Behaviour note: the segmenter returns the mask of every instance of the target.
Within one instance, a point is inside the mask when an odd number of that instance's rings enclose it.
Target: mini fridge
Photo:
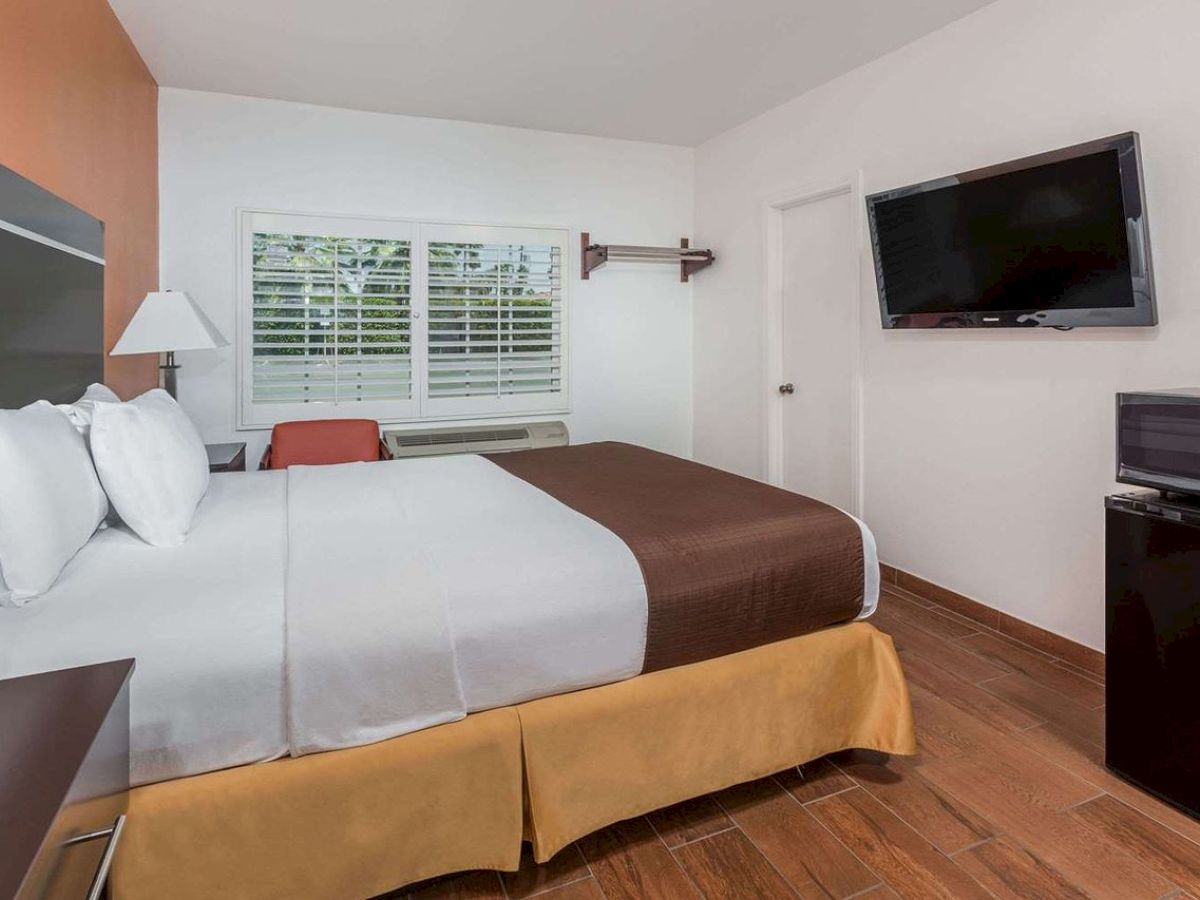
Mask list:
[[[1113,495],[1106,499],[1106,763],[1114,773],[1200,819],[1200,498],[1168,498],[1154,491]]]

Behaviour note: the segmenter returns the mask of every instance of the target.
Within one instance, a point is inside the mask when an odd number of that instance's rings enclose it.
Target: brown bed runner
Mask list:
[[[853,618],[861,610],[864,593],[864,568],[861,532],[852,518],[821,502],[712,468],[631,445],[609,442],[489,455],[487,459],[611,530],[628,545],[642,568],[648,597],[647,643],[643,671],[652,671],[704,660],[788,638]]]

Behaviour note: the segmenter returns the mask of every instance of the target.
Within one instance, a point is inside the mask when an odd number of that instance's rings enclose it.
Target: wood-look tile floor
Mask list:
[[[1116,778],[1103,767],[1103,680],[901,591],[888,588],[873,623],[894,637],[910,683],[920,750],[912,759],[850,751],[610,827],[573,844],[544,866],[525,859],[518,873],[474,872],[425,883],[390,895],[396,898],[544,898],[550,900],[653,898],[1037,898],[1200,898],[1200,824]]]

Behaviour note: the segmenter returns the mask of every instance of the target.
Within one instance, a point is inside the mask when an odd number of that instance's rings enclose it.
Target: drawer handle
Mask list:
[[[100,900],[125,824],[126,816],[123,814],[118,816],[110,827],[72,837],[63,843],[63,848],[106,838],[106,845],[87,894],[87,900]]]

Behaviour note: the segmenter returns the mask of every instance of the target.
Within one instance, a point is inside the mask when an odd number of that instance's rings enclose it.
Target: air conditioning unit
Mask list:
[[[395,458],[404,458],[461,454],[489,453],[562,446],[569,444],[569,434],[564,421],[491,426],[459,426],[415,431],[385,430],[383,434],[387,447]]]

